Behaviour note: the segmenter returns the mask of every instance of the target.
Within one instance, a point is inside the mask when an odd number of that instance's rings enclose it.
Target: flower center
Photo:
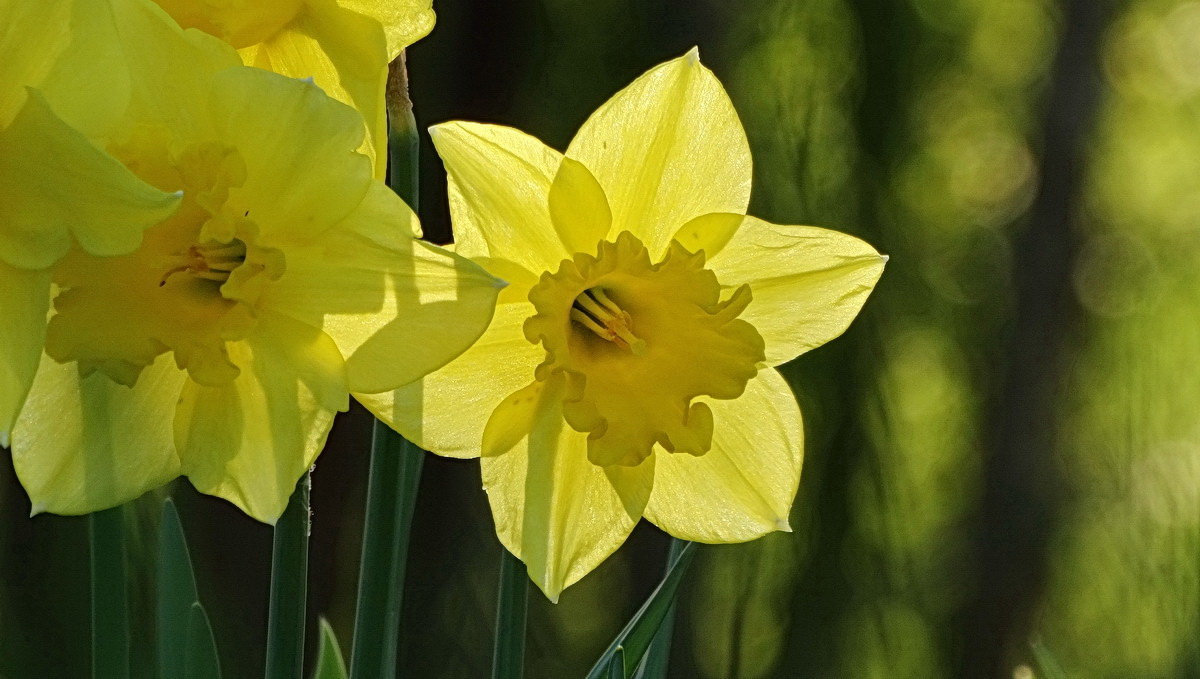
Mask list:
[[[239,374],[226,349],[227,342],[244,339],[255,324],[253,307],[264,288],[284,273],[283,253],[258,242],[258,227],[246,210],[237,208],[236,191],[245,183],[245,166],[237,150],[215,143],[196,144],[175,152],[152,136],[144,136],[119,149],[130,167],[159,189],[183,191],[183,199],[177,213],[146,231],[139,249],[120,257],[97,257],[73,250],[54,270],[54,280],[61,290],[54,302],[55,313],[47,329],[46,354],[62,363],[76,362],[83,375],[99,370],[121,384],[133,386],[145,367],[167,352],[198,383],[213,387],[227,383]]]
[[[763,341],[753,326],[737,317],[750,301],[750,289],[744,285],[725,297],[714,273],[704,267],[704,257],[673,243],[662,261],[653,264],[643,243],[626,231],[613,242],[602,242],[595,256],[580,254],[562,262],[557,272],[545,274],[528,295],[537,312],[524,323],[527,340],[544,346],[547,357],[534,373],[538,381],[564,375],[567,387],[563,402],[564,418],[573,429],[588,433],[588,458],[597,465],[638,465],[659,445],[667,451],[701,455],[711,447],[712,412],[701,399],[731,399],[740,396],[764,359]]]
[[[644,354],[646,346],[645,341],[635,336],[632,331],[632,317],[607,296],[603,288],[597,287],[585,290],[576,297],[570,312],[570,319],[599,336],[636,355]]]
[[[160,288],[166,284],[171,276],[178,273],[186,273],[200,279],[222,282],[228,281],[232,272],[246,261],[246,244],[238,238],[229,243],[193,244],[184,251],[178,252],[167,260],[174,265],[166,271],[159,283]]]

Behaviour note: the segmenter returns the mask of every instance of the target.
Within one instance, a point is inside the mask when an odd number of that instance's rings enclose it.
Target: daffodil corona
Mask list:
[[[880,277],[886,259],[856,237],[814,227],[774,225],[747,215],[752,165],[745,133],[726,93],[694,52],[647,72],[592,115],[563,154],[512,128],[455,121],[432,128],[433,139],[447,167],[457,250],[509,282],[489,329],[472,349],[419,382],[395,391],[360,397],[376,414],[433,452],[456,457],[482,456],[483,479],[501,542],[527,564],[530,576],[552,600],[616,550],[642,515],[680,539],[736,543],[789,527],[787,519],[800,477],[803,437],[796,398],[774,367],[843,333]]]
[[[108,151],[144,181],[169,195],[180,196],[178,208],[146,230],[129,254],[102,257],[75,247],[51,271],[57,290],[40,367],[13,436],[14,465],[37,511],[85,513],[122,503],[183,473],[199,490],[226,498],[254,517],[271,523],[280,515],[297,480],[319,454],[336,412],[347,407],[349,393],[395,389],[446,363],[477,339],[492,315],[499,283],[475,264],[417,240],[417,217],[372,174],[370,161],[357,151],[363,136],[362,117],[312,84],[241,65],[233,49],[208,35],[184,32],[148,0],[111,0],[112,19],[133,88],[130,108],[112,135]]]
[[[297,78],[310,78],[330,96],[361,111],[368,129],[360,150],[373,160],[376,176],[382,178],[386,163],[386,130],[384,88],[388,64],[408,45],[430,32],[436,19],[429,0],[154,0],[184,28],[196,28],[217,37],[234,46],[245,64]]]

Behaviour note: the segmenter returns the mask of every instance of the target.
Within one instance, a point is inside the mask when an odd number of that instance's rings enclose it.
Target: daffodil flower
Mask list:
[[[202,33],[185,33],[144,0],[112,0],[117,39],[129,66],[133,105],[108,148],[153,187],[183,195],[179,210],[147,230],[139,247],[125,256],[99,257],[75,248],[52,271],[58,292],[46,335],[45,353],[12,439],[15,469],[37,512],[84,513],[119,504],[184,473],[200,491],[227,498],[256,519],[271,523],[281,514],[298,478],[314,463],[337,411],[347,409],[349,393],[393,390],[443,365],[474,342],[490,320],[500,283],[472,262],[413,238],[419,227],[412,211],[372,175],[369,159],[357,152],[364,131],[358,112],[326,96],[316,85],[241,65],[232,48]]]
[[[751,187],[751,159],[745,133],[722,86],[693,52],[648,71],[593,114],[563,154],[512,128],[464,122],[437,125],[431,132],[448,171],[456,250],[509,281],[491,325],[474,348],[417,384],[362,399],[376,414],[431,451],[454,457],[482,457],[482,474],[500,541],[526,563],[531,577],[552,600],[617,549],[642,515],[677,538],[713,543],[746,541],[788,527],[788,515],[800,478],[803,436],[797,400],[774,367],[841,334],[851,322],[882,272],[885,258],[857,238],[820,228],[776,225],[745,215]]]
[[[426,35],[432,29],[435,19],[430,0],[154,0],[185,28],[196,28],[218,37],[237,48],[245,64],[297,78],[310,78],[329,95],[361,111],[368,129],[361,150],[373,160],[376,176],[382,179],[386,164],[386,129],[384,91],[388,63],[409,45]]]
[[[32,381],[43,345],[50,294],[50,269],[73,244],[96,256],[125,254],[137,247],[143,230],[176,210],[179,198],[148,185],[92,143],[88,136],[101,135],[128,103],[128,85],[120,76],[110,52],[89,52],[88,36],[75,29],[102,20],[102,8],[87,0],[0,0],[0,316],[4,319],[0,326],[0,445],[8,446],[9,434]]]

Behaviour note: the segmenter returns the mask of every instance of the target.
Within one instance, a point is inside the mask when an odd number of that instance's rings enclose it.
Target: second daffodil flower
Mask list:
[[[495,318],[480,341],[460,357],[415,385],[362,399],[376,414],[433,452],[456,457],[482,456],[482,475],[499,537],[551,599],[597,566],[622,543],[642,515],[677,538],[713,543],[746,541],[788,527],[787,519],[800,477],[803,439],[799,406],[774,367],[844,332],[880,276],[886,259],[861,240],[817,227],[776,225],[745,215],[751,188],[751,160],[746,136],[726,92],[694,52],[647,72],[593,114],[563,154],[512,128],[464,122],[447,123],[431,130],[447,168],[457,250],[512,284],[502,293]]]
[[[173,214],[146,230],[138,249],[123,256],[99,257],[77,248],[51,270],[57,289],[43,359],[12,437],[15,469],[37,512],[84,513],[119,504],[184,473],[199,490],[228,499],[259,520],[275,522],[299,478],[319,455],[336,411],[347,409],[349,393],[392,390],[445,364],[474,341],[490,321],[500,283],[475,264],[413,238],[419,225],[410,209],[377,179],[360,148],[362,117],[312,84],[241,65],[231,47],[200,33],[186,34],[146,0],[106,0],[133,86],[130,108],[108,149],[142,180],[183,200]],[[92,200],[85,194],[62,196],[66,206]]]
[[[376,176],[382,179],[386,164],[386,131],[384,88],[388,64],[407,46],[429,33],[436,19],[429,0],[154,0],[185,28],[195,28],[216,36],[236,48],[245,64],[297,78],[310,78],[330,96],[361,111],[368,129],[361,150],[373,160]]]

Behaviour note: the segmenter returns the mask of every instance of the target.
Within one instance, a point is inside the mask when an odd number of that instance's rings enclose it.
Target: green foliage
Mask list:
[[[217,650],[207,615],[200,603],[187,542],[177,510],[170,499],[164,503],[159,533],[156,602],[158,675],[164,679],[175,677],[187,679],[218,679],[221,675]]]
[[[632,677],[675,602],[682,579],[694,557],[696,543],[687,543],[671,563],[663,580],[597,661],[588,675],[588,679],[603,679],[607,677],[621,677],[625,679]]]
[[[321,636],[316,668],[312,679],[347,679],[348,675],[342,653],[334,632],[330,624],[324,617],[320,619],[320,630]]]

